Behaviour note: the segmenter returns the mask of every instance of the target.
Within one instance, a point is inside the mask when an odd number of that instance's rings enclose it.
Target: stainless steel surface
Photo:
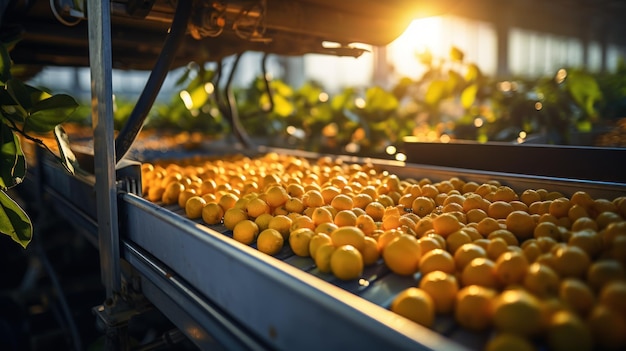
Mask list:
[[[89,0],[87,7],[89,22],[89,53],[91,73],[92,105],[92,125],[94,136],[94,172],[96,176],[95,187],[97,202],[97,214],[99,245],[102,278],[106,289],[106,297],[110,298],[121,290],[119,239],[117,207],[117,192],[115,174],[115,160],[112,91],[112,63],[110,13],[110,6],[108,2]]]

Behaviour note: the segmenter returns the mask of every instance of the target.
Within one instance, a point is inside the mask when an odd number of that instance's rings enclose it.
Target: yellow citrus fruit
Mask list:
[[[374,221],[372,217],[366,214],[362,214],[358,216],[357,216],[355,224],[358,228],[362,230],[366,236],[370,236],[374,231],[378,229],[378,227],[375,221]]]
[[[496,261],[495,272],[497,277],[501,283],[505,286],[518,284],[522,284],[529,267],[529,264],[525,256],[521,252],[509,251],[511,252],[506,252],[500,255]]]
[[[510,203],[503,201],[493,201],[489,206],[487,210],[487,214],[492,218],[497,219],[505,219],[510,213],[514,211],[513,207]]]
[[[256,239],[258,234],[259,234],[259,230],[258,225],[254,222],[248,219],[241,221],[236,224],[233,230],[233,239],[245,244],[249,244],[253,243]]]
[[[608,283],[604,286],[600,292],[599,298],[599,302],[604,305],[621,314],[626,319],[626,281],[613,281]]]
[[[435,317],[435,312],[434,303],[430,295],[423,290],[416,287],[410,287],[400,292],[391,303],[390,310],[414,322],[426,327],[432,327]]]
[[[248,201],[245,208],[250,218],[256,218],[263,214],[269,214],[271,209],[269,205],[262,199],[257,197]]]
[[[461,274],[461,281],[464,286],[476,285],[494,289],[499,287],[499,283],[495,271],[495,262],[487,258],[473,258],[464,268]]]
[[[370,266],[377,262],[380,257],[380,252],[377,241],[373,237],[366,236],[364,240],[364,244],[362,252],[363,260],[365,266]]]
[[[569,351],[573,350],[590,351],[593,349],[593,341],[591,332],[583,320],[570,311],[564,310],[556,312],[552,317],[546,331],[546,338],[547,344],[550,350],[559,351]]]
[[[463,225],[459,221],[457,217],[452,214],[448,213],[443,213],[432,220],[433,229],[434,229],[436,233],[446,238],[451,234],[461,229]]]
[[[319,207],[314,209],[311,215],[311,217],[315,225],[317,226],[323,223],[329,222],[332,223],[334,222],[333,215],[329,209],[325,207]]]
[[[385,208],[380,202],[376,201],[372,201],[372,202],[368,204],[365,208],[365,212],[375,221],[380,221],[382,220]]]
[[[225,211],[235,206],[235,204],[239,198],[238,196],[232,193],[225,193],[219,198],[218,203],[224,210]]]
[[[293,222],[291,218],[285,215],[274,215],[270,220],[268,224],[268,228],[274,229],[281,233],[285,241],[288,241],[292,223]]]
[[[450,234],[446,239],[446,243],[447,251],[453,254],[463,245],[472,242],[472,238],[468,233],[463,230],[459,230]]]
[[[265,200],[270,207],[275,208],[281,206],[285,204],[289,198],[289,196],[285,188],[276,184],[269,186],[265,192]]]
[[[313,221],[310,217],[303,215],[294,215],[294,217],[289,216],[292,218],[292,222],[290,230],[293,231],[302,228],[307,228],[313,230],[315,229],[315,225]]]
[[[519,241],[515,235],[510,231],[506,229],[500,229],[493,231],[486,237],[491,240],[492,240],[496,238],[500,238],[504,239],[507,243],[507,245],[515,246],[519,246]]]
[[[325,205],[324,200],[319,190],[309,190],[303,195],[302,200],[303,204],[307,207],[315,208],[320,207]]]
[[[364,264],[362,254],[353,245],[343,245],[336,248],[331,255],[330,260],[330,265],[332,273],[338,278],[342,280],[350,280],[359,278],[363,271]]]
[[[578,247],[565,245],[559,247],[553,248],[555,260],[554,262],[555,266],[554,267],[557,273],[562,277],[573,277],[584,278],[591,264],[591,260],[588,254],[582,249]]]
[[[524,278],[523,285],[528,291],[539,297],[555,296],[558,294],[560,283],[560,279],[557,273],[549,266],[535,262],[529,266],[528,270]]]
[[[317,227],[313,230],[317,233],[324,233],[328,235],[330,235],[334,230],[338,228],[339,227],[335,224],[331,222],[325,222],[315,226]]]
[[[297,256],[306,257],[310,257],[309,245],[312,238],[315,234],[313,230],[309,228],[300,228],[295,230],[290,233],[288,238],[290,246],[292,250]]]
[[[401,275],[410,275],[416,273],[419,267],[419,261],[421,258],[421,253],[419,245],[416,238],[414,236],[406,234],[400,234],[386,245],[382,251],[382,255],[385,263],[388,268],[395,273]]]
[[[626,345],[626,317],[619,314],[619,312],[613,310],[609,307],[598,303],[591,312],[588,318],[588,324],[594,340],[598,349],[611,350],[623,350]]]
[[[603,259],[593,262],[587,271],[586,280],[594,291],[599,292],[608,283],[612,281],[622,281],[626,279],[624,268],[621,263],[616,260],[608,258],[610,259]]]
[[[274,255],[278,253],[282,248],[284,244],[284,240],[281,234],[277,230],[271,229],[265,229],[260,232],[258,236],[256,245],[258,250],[269,255]]]
[[[545,221],[543,222],[539,222],[536,226],[533,233],[534,238],[549,237],[557,241],[561,241],[561,232],[558,227],[556,223],[549,221]]]
[[[413,212],[420,217],[423,217],[432,213],[435,208],[435,203],[433,199],[429,197],[425,196],[417,196],[413,201],[411,207]]]
[[[454,257],[455,264],[458,271],[462,271],[469,262],[476,258],[487,258],[487,251],[480,246],[474,243],[467,243],[462,245],[462,246],[455,250]]]
[[[488,341],[485,347],[484,351],[536,351],[536,349],[531,341],[524,337],[513,333],[498,333]]]
[[[451,313],[453,310],[459,288],[457,280],[454,275],[440,271],[433,271],[423,276],[419,283],[419,288],[422,289],[430,295],[433,300],[435,307],[435,312],[443,314]]]
[[[502,229],[502,228],[497,220],[493,218],[489,217],[485,217],[484,219],[480,220],[477,224],[476,228],[483,237],[487,237],[490,233],[497,230]]]
[[[593,307],[595,303],[595,297],[590,287],[585,283],[578,279],[572,278],[566,278],[561,281],[559,288],[559,298],[575,312],[581,316],[586,317]]]
[[[181,192],[185,190],[185,186],[181,182],[177,181],[173,181],[166,185],[161,200],[165,205],[170,205],[178,203],[178,198]]]
[[[423,253],[421,258],[419,262],[419,269],[422,274],[427,274],[433,271],[441,271],[452,274],[456,271],[454,258],[450,253],[441,249],[437,248],[424,253]]]
[[[200,218],[202,215],[202,210],[206,202],[202,197],[195,195],[197,196],[190,197],[187,201],[185,205],[185,213],[188,218],[193,219]]]
[[[330,205],[338,211],[347,210],[351,210],[353,207],[353,202],[352,197],[349,196],[344,194],[338,194],[330,200]]]
[[[321,244],[316,251],[314,259],[316,265],[319,271],[325,273],[331,273],[331,265],[330,265],[332,253],[337,249],[331,242],[327,244]]]
[[[526,239],[531,238],[533,235],[536,224],[534,219],[529,213],[522,211],[512,211],[506,218],[506,225],[507,229],[513,233],[518,239],[522,241]]]
[[[282,207],[284,207],[287,212],[300,214],[304,212],[305,208],[305,207],[301,199],[293,197],[290,197],[285,203]]]
[[[425,236],[418,239],[418,243],[420,246],[420,250],[422,254],[423,255],[424,255],[428,252],[435,249],[442,249],[440,242],[435,238],[426,236]]]
[[[324,244],[331,244],[332,246],[332,240],[328,234],[324,233],[315,233],[311,238],[309,242],[309,253],[312,258],[315,259],[315,254],[319,247]]]
[[[421,218],[416,224],[415,227],[415,232],[418,237],[421,237],[425,235],[429,232],[434,232],[434,230],[432,224],[432,217],[429,216]]]
[[[391,230],[385,231],[379,235],[377,241],[380,253],[381,252],[383,252],[384,248],[394,239],[402,234],[406,234],[401,231],[402,230],[393,229]]]
[[[569,210],[572,205],[571,201],[569,199],[565,198],[559,198],[552,201],[549,206],[549,213],[555,216],[556,218],[567,217],[568,215]]]
[[[345,245],[350,245],[356,248],[357,250],[362,251],[364,246],[365,236],[362,230],[355,226],[346,226],[344,227],[339,227],[333,231],[330,235],[334,245],[338,247]]]
[[[518,199],[518,196],[515,191],[511,188],[507,186],[499,186],[495,191],[493,197],[494,197],[494,201],[499,201],[510,202]]]
[[[224,212],[221,206],[220,206],[215,202],[208,202],[202,209],[201,217],[206,224],[213,225],[221,223],[224,215]]]
[[[273,215],[269,213],[265,213],[260,215],[254,219],[255,223],[259,226],[260,231],[262,231],[268,228],[270,220],[273,218]]]
[[[233,207],[229,209],[224,212],[223,221],[224,226],[229,230],[233,230],[236,224],[244,220],[248,219],[247,213],[242,209]]]
[[[356,226],[357,219],[357,215],[351,210],[350,209],[346,210],[342,210],[338,211],[333,220],[334,224],[335,224],[339,227],[346,226]]]
[[[184,210],[186,202],[189,198],[190,198],[197,195],[196,191],[191,189],[185,189],[179,194],[178,203],[179,207],[183,208]]]
[[[361,193],[356,195],[352,198],[353,202],[353,207],[358,208],[365,210],[366,206],[373,201],[373,197],[367,194]]]
[[[537,334],[541,330],[542,313],[541,304],[539,300],[531,294],[522,289],[510,289],[504,291],[493,300],[494,314],[493,322],[495,327],[498,331],[516,334],[522,336],[532,336]]]
[[[463,327],[473,331],[482,331],[486,330],[491,326],[493,317],[493,301],[497,294],[496,290],[478,285],[470,285],[461,289],[456,296],[456,302],[454,310],[455,320]]]

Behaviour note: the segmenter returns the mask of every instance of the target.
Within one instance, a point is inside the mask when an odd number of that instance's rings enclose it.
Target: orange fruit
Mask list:
[[[510,231],[506,229],[500,229],[493,231],[487,235],[487,239],[492,240],[496,238],[500,238],[504,240],[505,240],[508,245],[517,246],[519,246],[519,241],[515,235]]]
[[[215,202],[209,202],[202,208],[201,217],[205,223],[211,225],[215,225],[221,223],[222,219],[224,215],[224,212],[221,206],[220,206]]]
[[[591,263],[591,260],[588,254],[582,249],[578,247],[565,245],[554,249],[554,267],[557,273],[562,277],[573,277],[584,278]]]
[[[489,340],[485,346],[485,351],[536,351],[536,349],[533,344],[533,343],[523,336],[512,333],[498,333],[493,337]]]
[[[315,258],[315,254],[319,247],[325,244],[331,244],[332,246],[332,240],[328,234],[324,233],[315,233],[311,238],[309,242],[309,254],[314,260]]]
[[[561,241],[561,232],[558,227],[556,223],[548,221],[543,222],[539,222],[534,228],[533,233],[534,238],[545,237],[549,237],[557,241]]]
[[[433,199],[429,197],[425,196],[417,196],[414,200],[411,207],[414,213],[420,217],[423,217],[432,213],[435,208],[435,203]]]
[[[575,222],[578,218],[585,217],[590,217],[589,213],[588,212],[583,206],[575,204],[573,204],[568,211],[568,218],[573,222]]]
[[[362,230],[366,236],[371,236],[374,231],[378,229],[378,227],[376,223],[371,216],[370,216],[366,214],[362,214],[362,215],[357,216],[355,224],[358,228]]]
[[[355,226],[345,226],[343,227],[339,227],[331,232],[330,236],[334,245],[338,247],[345,245],[350,245],[356,248],[357,250],[362,251],[364,246],[365,236],[362,230]]]
[[[305,192],[305,193],[302,197],[302,201],[304,206],[314,208],[320,207],[325,205],[323,196],[321,195],[320,191],[316,190],[309,190]]]
[[[390,310],[423,326],[428,327],[432,327],[435,317],[435,313],[434,302],[428,293],[423,290],[416,287],[410,287],[399,293],[393,300],[390,307]]]
[[[559,292],[559,287],[561,282],[558,274],[553,269],[546,265],[536,262],[529,266],[523,281],[524,288],[539,297],[557,296]]]
[[[270,220],[268,224],[268,228],[278,230],[276,231],[280,232],[286,242],[289,240],[289,237],[293,220],[289,217],[285,215],[274,215]]]
[[[256,239],[259,233],[259,229],[257,224],[250,220],[246,219],[237,223],[233,229],[233,239],[234,239],[240,242],[248,245],[253,243]]]
[[[501,283],[505,286],[518,284],[522,284],[529,267],[529,263],[523,254],[519,252],[512,251],[501,254],[496,261],[495,272],[497,277]]]
[[[338,227],[347,226],[356,226],[357,216],[352,210],[341,210],[339,211],[338,211],[333,220],[333,221]]]
[[[185,212],[186,216],[190,219],[194,219],[202,217],[202,208],[206,205],[206,201],[201,197],[196,195],[189,198],[185,204]]]
[[[321,244],[316,251],[314,259],[316,265],[319,271],[323,273],[331,273],[331,268],[330,261],[332,253],[337,249],[331,242],[326,244]]]
[[[364,264],[362,254],[356,248],[351,245],[343,245],[336,248],[332,253],[330,259],[330,265],[332,273],[338,278],[342,280],[350,280],[359,278],[363,271]]]
[[[487,214],[484,210],[480,209],[472,209],[468,211],[467,210],[466,216],[467,222],[470,223],[478,223],[489,216]]]
[[[599,292],[608,283],[612,281],[622,281],[626,279],[624,268],[621,263],[613,259],[602,259],[592,263],[587,272],[586,279],[587,282],[595,292]]]
[[[489,217],[487,217],[479,221],[476,228],[483,237],[487,237],[490,233],[496,230],[502,229],[502,228],[496,219]]]
[[[435,249],[442,249],[440,242],[436,239],[432,237],[425,236],[418,239],[418,243],[420,246],[420,250],[422,254],[423,255],[424,255],[428,252]]]
[[[613,310],[609,307],[598,303],[591,312],[588,318],[589,327],[596,345],[597,349],[610,350],[623,350],[626,345],[626,321],[625,317],[619,314],[619,312]]]
[[[487,210],[487,214],[492,218],[497,219],[505,219],[510,213],[514,211],[513,207],[510,203],[503,201],[493,201],[489,206]]]
[[[366,236],[364,242],[363,251],[362,249],[363,262],[365,266],[370,266],[377,262],[380,257],[380,252],[377,241],[374,238]]]
[[[262,214],[254,219],[255,223],[259,226],[260,231],[262,231],[269,228],[269,221],[273,218],[273,214],[265,213],[267,214]]]
[[[595,303],[595,296],[591,289],[587,284],[576,278],[566,278],[561,281],[559,288],[559,298],[582,318],[586,317],[593,307]]]
[[[487,247],[487,254],[489,259],[496,261],[503,253],[508,252],[508,243],[502,238],[497,237],[493,239],[489,239],[490,241]]]
[[[315,234],[313,230],[305,227],[306,228],[301,228],[291,231],[288,238],[290,246],[292,250],[297,256],[306,257],[310,256],[309,248],[309,244],[312,238]]]
[[[270,206],[262,199],[257,197],[253,199],[249,200],[245,206],[245,208],[247,212],[250,217],[255,218],[265,213],[270,213]]]
[[[578,247],[582,249],[587,253],[590,258],[595,258],[600,254],[603,249],[602,239],[595,230],[591,229],[586,229],[573,232],[568,241],[568,245]]]
[[[424,217],[422,218],[416,223],[415,228],[415,232],[418,237],[421,237],[429,232],[434,231],[432,224],[432,217],[428,216],[429,217]]]
[[[577,191],[572,195],[570,200],[572,204],[581,206],[582,207],[587,210],[588,210],[593,206],[594,200],[587,192],[583,191]]]
[[[472,242],[471,236],[463,230],[459,230],[449,235],[446,239],[446,245],[447,251],[453,254],[463,245]]]
[[[504,291],[493,300],[494,315],[493,322],[496,329],[501,332],[511,333],[527,337],[535,335],[540,331],[541,327],[542,313],[540,301],[531,294],[522,289],[510,289]]]
[[[482,331],[486,330],[491,326],[493,317],[493,301],[497,294],[496,290],[476,285],[471,285],[463,288],[459,291],[456,297],[456,302],[454,310],[455,320],[464,328],[474,331]]]
[[[608,283],[604,286],[600,292],[599,298],[599,302],[604,305],[621,314],[626,319],[626,281],[613,281]]]
[[[547,344],[550,350],[559,351],[569,351],[573,350],[590,351],[593,349],[593,340],[590,330],[581,318],[580,318],[570,311],[564,310],[556,312],[552,317],[546,331],[546,338]]]
[[[536,261],[536,260],[543,252],[540,247],[537,243],[536,241],[530,242],[529,241],[535,239],[530,239],[525,242],[525,243],[529,242],[528,243],[522,247],[522,250],[524,255],[527,259],[529,263],[532,263]]]
[[[356,195],[352,197],[353,203],[353,207],[358,208],[365,210],[366,206],[373,201],[373,197],[367,194],[361,193]]]
[[[279,252],[282,248],[284,244],[284,240],[282,235],[276,230],[272,229],[265,229],[260,232],[258,236],[256,245],[258,250],[269,255],[274,255]]]
[[[313,210],[311,217],[313,221],[316,226],[320,225],[320,224],[328,222],[333,223],[334,221],[333,215],[328,208],[324,207],[318,207]]]
[[[376,201],[372,201],[372,202],[368,204],[365,208],[365,212],[375,221],[380,221],[382,220],[385,209],[385,207],[380,202]]]
[[[570,200],[566,198],[557,198],[550,203],[549,209],[549,213],[555,216],[556,218],[567,217],[568,215],[569,210],[573,204],[572,204]]]
[[[512,211],[506,218],[506,225],[507,229],[513,233],[519,240],[524,240],[532,237],[533,235],[536,224],[534,220],[529,213],[522,211]]]
[[[422,254],[422,256],[419,262],[419,269],[422,274],[427,274],[434,271],[441,271],[452,274],[456,271],[455,265],[455,261],[452,255],[448,252],[444,250],[440,249],[434,249]]]
[[[449,213],[443,213],[443,214],[436,216],[432,221],[433,228],[437,234],[441,235],[445,238],[449,235],[461,229],[463,225],[459,222],[458,218],[453,215]]]
[[[162,195],[161,201],[166,205],[177,204],[180,193],[185,190],[185,186],[181,182],[177,181],[173,181],[166,185]]]
[[[485,249],[478,245],[473,243],[467,243],[462,245],[462,246],[455,250],[454,256],[454,260],[455,264],[457,270],[463,271],[466,265],[470,263],[473,259],[478,258],[487,258],[487,253]]]
[[[395,273],[401,275],[411,275],[417,272],[419,267],[419,261],[421,257],[420,247],[416,238],[411,235],[405,234],[400,234],[386,245],[382,250],[382,255],[385,263],[388,268]]]
[[[226,193],[219,197],[218,204],[223,208],[225,212],[229,209],[235,206],[235,204],[239,198],[238,196],[232,193]]]
[[[475,258],[466,265],[463,270],[461,276],[461,281],[463,286],[476,285],[494,289],[499,287],[499,283],[495,271],[495,262],[487,258]]]
[[[338,211],[347,210],[351,210],[353,207],[353,202],[352,197],[349,196],[344,194],[336,194],[338,195],[334,196],[330,202],[330,205]],[[324,196],[324,193],[321,194]]]
[[[430,295],[434,302],[436,312],[443,314],[451,313],[453,310],[459,288],[457,280],[454,275],[440,271],[433,271],[423,276],[419,283],[419,288],[423,290]]]
[[[289,198],[289,196],[285,188],[277,184],[269,186],[265,192],[265,200],[270,207],[275,208],[281,206],[286,203]]]

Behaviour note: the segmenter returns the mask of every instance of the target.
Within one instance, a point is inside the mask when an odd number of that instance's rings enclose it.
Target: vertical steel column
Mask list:
[[[94,136],[94,161],[95,185],[97,204],[97,214],[101,276],[106,289],[106,296],[108,300],[121,290],[120,253],[119,244],[117,203],[115,179],[115,160],[112,95],[112,56],[111,39],[110,4],[109,0],[88,0],[87,8],[89,35],[89,50],[91,75],[92,117],[92,125]]]

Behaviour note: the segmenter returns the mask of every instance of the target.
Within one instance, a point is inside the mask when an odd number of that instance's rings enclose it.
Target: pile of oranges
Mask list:
[[[527,189],[519,192],[494,180],[481,184],[456,177],[436,182],[429,179],[404,179],[369,164],[350,164],[325,156],[313,161],[296,156],[269,153],[254,158],[241,155],[184,162],[143,163],[142,168],[143,195],[150,201],[183,208],[187,217],[211,225],[222,225],[232,231],[233,239],[256,248],[269,255],[275,255],[287,246],[298,256],[311,257],[319,270],[345,280],[361,278],[364,267],[382,262],[395,274],[419,277],[419,283],[399,293],[388,307],[393,311],[426,327],[432,327],[437,315],[451,315],[463,328],[480,333],[495,330],[485,350],[533,350],[544,344],[548,350],[620,350],[626,348],[626,196],[617,196],[613,199],[594,198],[582,190],[570,195],[544,189]]]

